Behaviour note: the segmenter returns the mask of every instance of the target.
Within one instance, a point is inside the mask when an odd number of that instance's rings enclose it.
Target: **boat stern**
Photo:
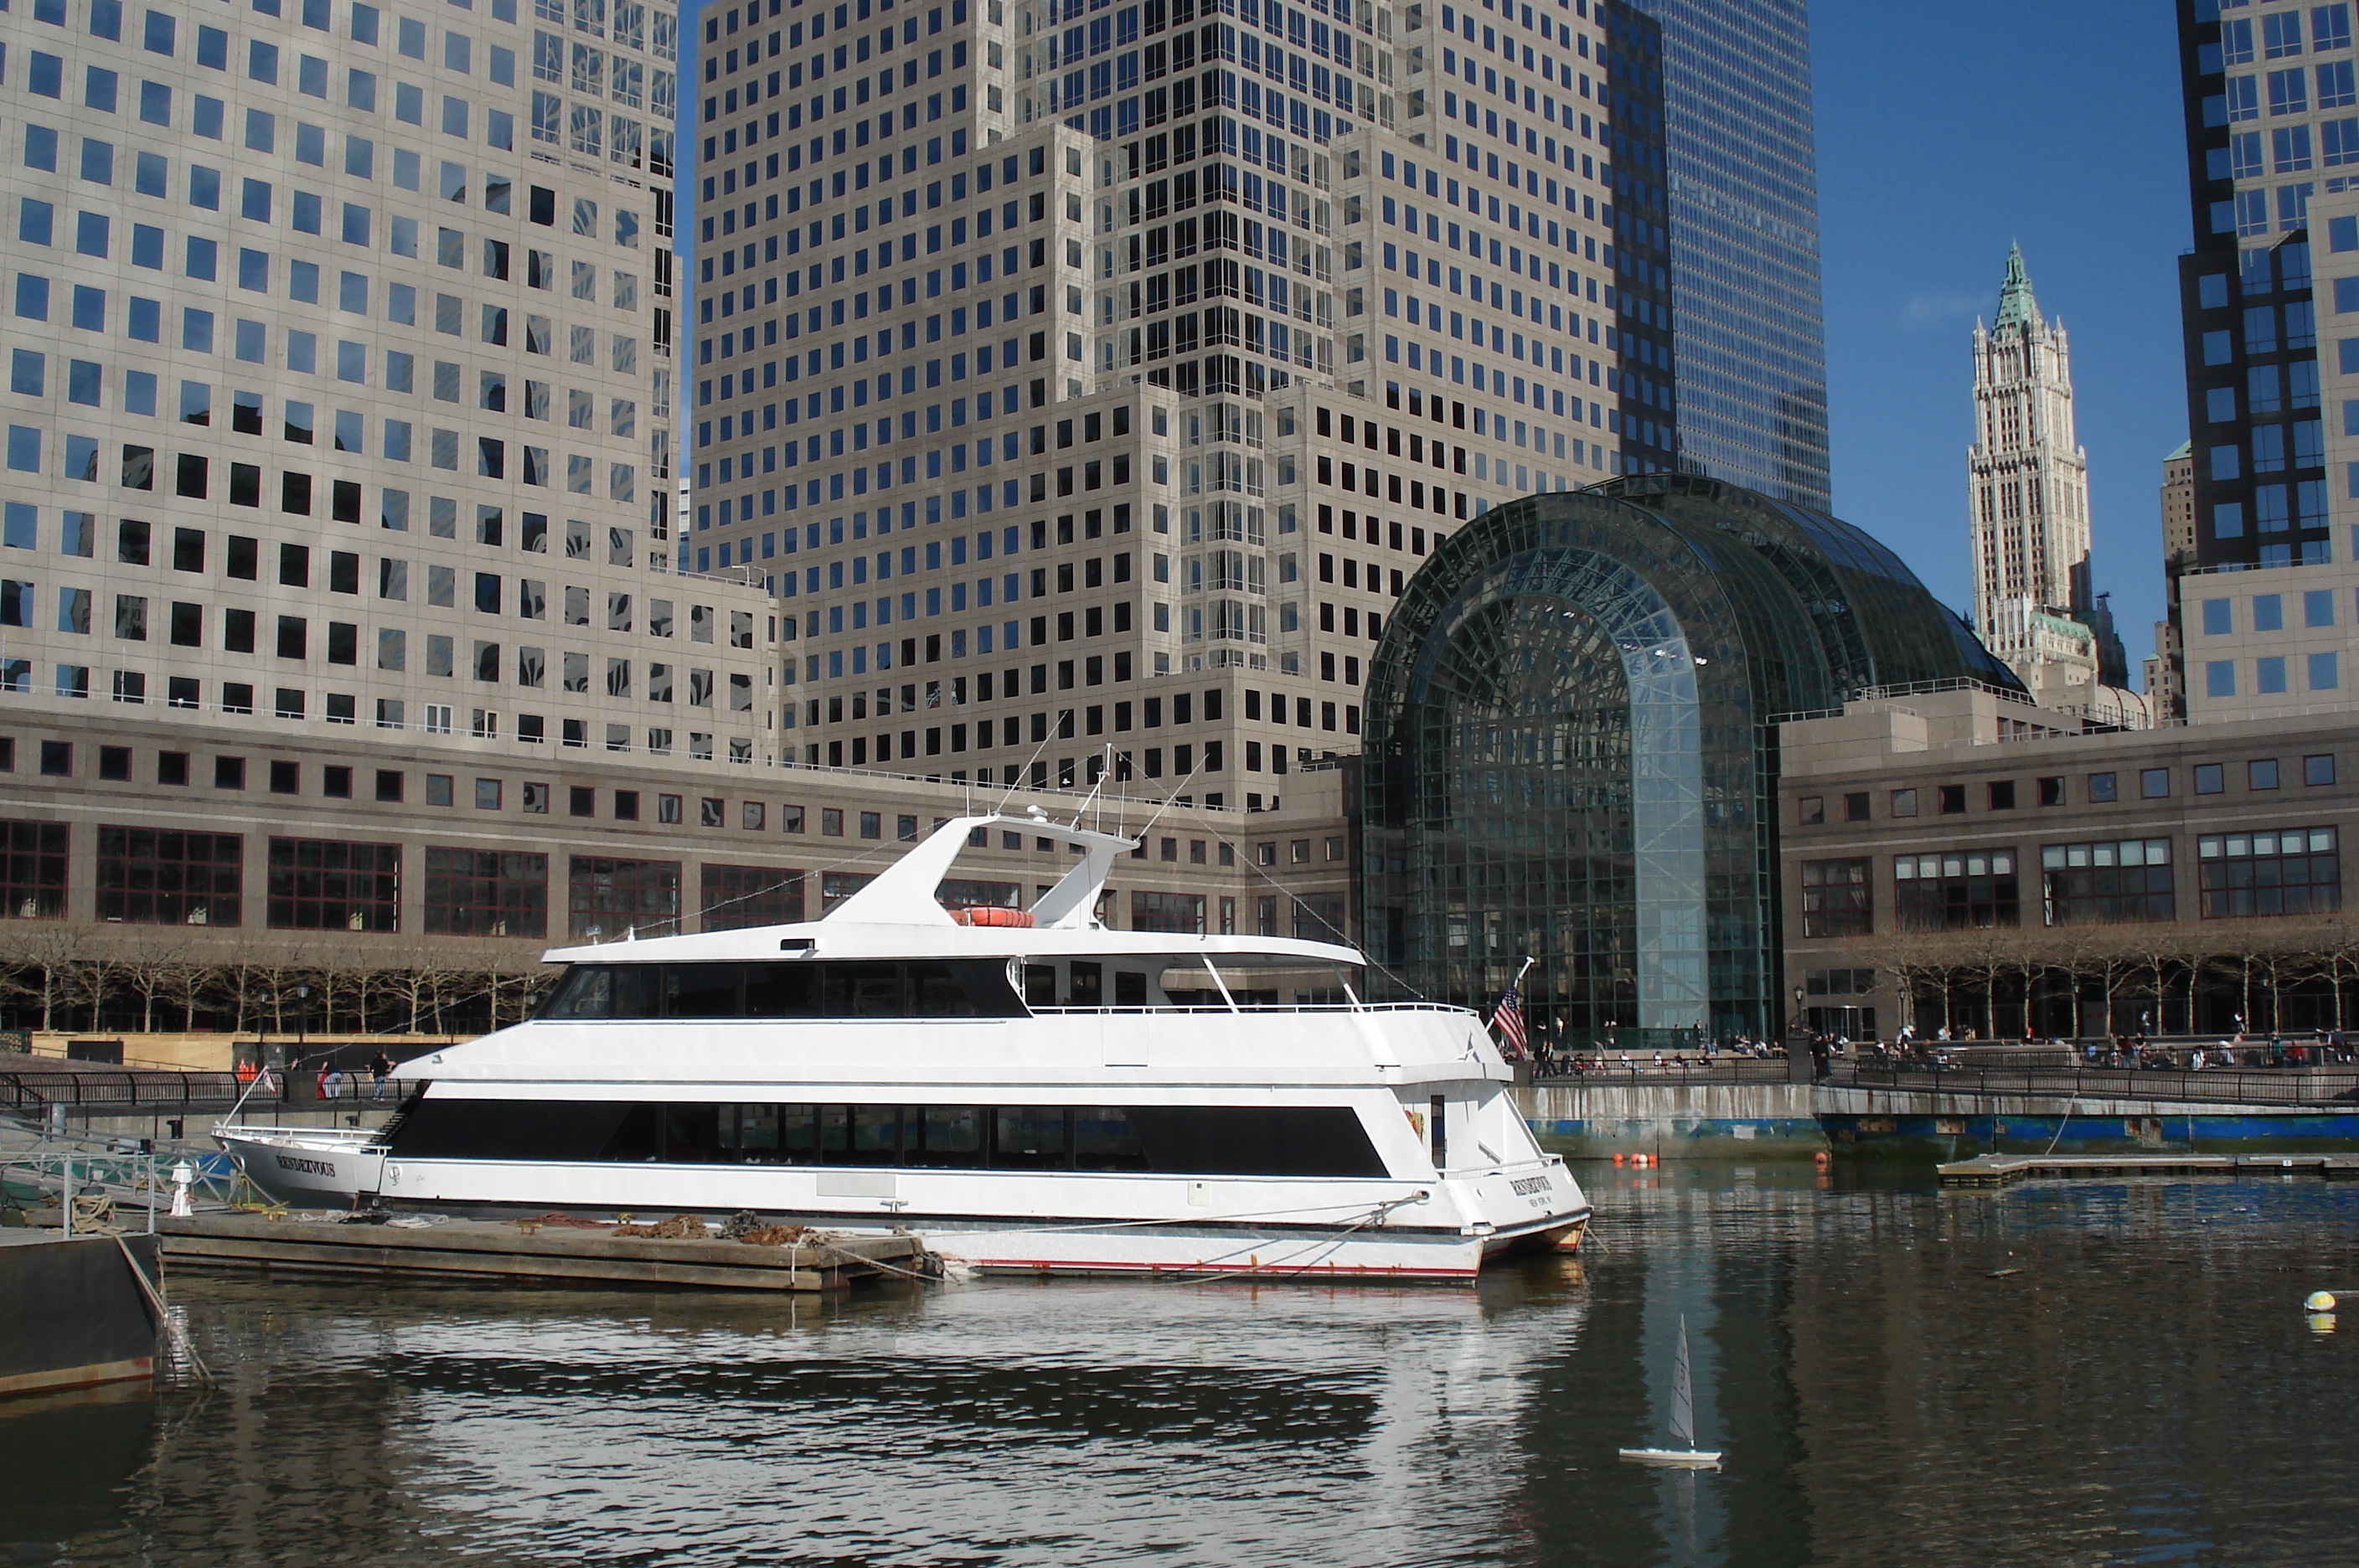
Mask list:
[[[1466,1181],[1474,1229],[1484,1236],[1485,1260],[1547,1251],[1577,1252],[1592,1212],[1584,1192],[1559,1156],[1544,1156],[1538,1160],[1487,1171]]]

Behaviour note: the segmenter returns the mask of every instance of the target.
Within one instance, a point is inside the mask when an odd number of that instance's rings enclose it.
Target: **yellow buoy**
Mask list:
[[[2336,1311],[2337,1298],[2334,1292],[2320,1290],[2309,1295],[2304,1303],[2304,1311],[2314,1313],[2332,1313]]]

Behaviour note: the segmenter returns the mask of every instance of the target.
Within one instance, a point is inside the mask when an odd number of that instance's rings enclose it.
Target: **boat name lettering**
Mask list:
[[[1512,1189],[1516,1195],[1527,1196],[1546,1192],[1549,1185],[1549,1179],[1544,1175],[1513,1179]]]
[[[331,1177],[336,1174],[335,1165],[331,1161],[275,1153],[274,1158],[277,1166],[284,1170]]]

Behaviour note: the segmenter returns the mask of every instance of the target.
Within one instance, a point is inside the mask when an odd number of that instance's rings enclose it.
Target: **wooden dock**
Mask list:
[[[792,1242],[768,1246],[734,1240],[615,1236],[610,1227],[532,1226],[513,1222],[440,1220],[427,1225],[342,1223],[341,1214],[307,1218],[246,1214],[215,1214],[157,1221],[165,1257],[171,1268],[247,1269],[287,1274],[368,1275],[386,1279],[545,1286],[684,1288],[769,1292],[826,1292],[890,1279],[931,1278],[935,1268],[919,1237],[907,1235],[845,1236],[812,1233]]]
[[[2246,1176],[2306,1172],[2330,1179],[2359,1179],[2359,1154],[2298,1153],[2278,1155],[2158,1153],[2078,1155],[1989,1154],[1937,1167],[1943,1186],[2002,1187],[2025,1180],[2094,1177],[2119,1178],[2133,1176]]]

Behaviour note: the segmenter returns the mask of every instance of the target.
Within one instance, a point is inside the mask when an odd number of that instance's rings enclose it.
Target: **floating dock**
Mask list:
[[[2002,1187],[2025,1180],[2093,1177],[2119,1178],[2132,1176],[2251,1176],[2267,1174],[2313,1173],[2328,1179],[2359,1179],[2359,1154],[2208,1154],[2166,1153],[2090,1155],[1985,1155],[1966,1160],[1940,1164],[1937,1169],[1943,1186]]]
[[[305,1217],[216,1214],[157,1221],[165,1257],[174,1268],[258,1269],[274,1273],[374,1276],[384,1279],[549,1286],[687,1288],[768,1292],[829,1292],[889,1279],[933,1276],[934,1261],[914,1235],[842,1236],[813,1233],[795,1241],[764,1245],[718,1238],[619,1236],[612,1227],[445,1219],[423,1225],[344,1223],[342,1214]]]

